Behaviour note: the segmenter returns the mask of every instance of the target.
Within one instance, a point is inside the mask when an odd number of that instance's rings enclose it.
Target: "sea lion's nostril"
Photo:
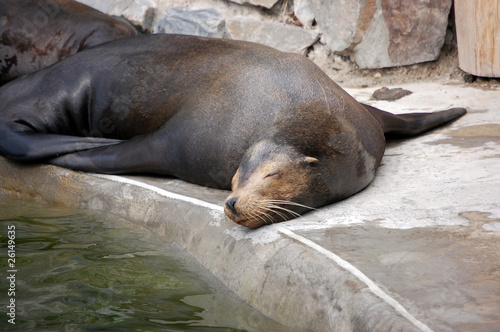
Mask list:
[[[236,215],[238,215],[238,213],[235,207],[235,205],[238,199],[238,197],[232,197],[226,201],[226,205],[231,212]]]

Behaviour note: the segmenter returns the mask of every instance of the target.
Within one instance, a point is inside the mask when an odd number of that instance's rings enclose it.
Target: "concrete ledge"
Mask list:
[[[0,178],[3,193],[29,196],[39,201],[113,213],[156,231],[192,254],[231,289],[263,313],[286,325],[303,329],[319,331],[333,330],[338,331],[410,331],[429,330],[427,326],[410,314],[392,297],[350,264],[326,249],[280,225],[269,226],[254,231],[235,225],[224,217],[221,204],[227,192],[212,190],[183,183],[179,180],[109,176],[80,173],[48,165],[30,166],[15,164],[0,158]],[[181,195],[181,191],[191,191],[194,187],[199,188],[197,192],[203,199]]]

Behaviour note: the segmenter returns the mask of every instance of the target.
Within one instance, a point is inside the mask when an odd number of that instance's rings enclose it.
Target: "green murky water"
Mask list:
[[[36,206],[28,202],[6,196],[0,197],[0,329],[8,331],[225,331],[241,330],[246,331],[287,331],[288,329],[256,311],[224,286],[189,255],[172,245],[165,244],[160,237],[117,217],[103,217],[99,214]],[[8,228],[15,227],[15,262],[9,260]],[[11,299],[15,299],[15,325],[9,323],[9,307]],[[12,292],[12,279],[7,279],[15,269],[14,296]]]

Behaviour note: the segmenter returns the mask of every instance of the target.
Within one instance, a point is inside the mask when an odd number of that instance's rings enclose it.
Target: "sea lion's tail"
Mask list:
[[[415,136],[452,121],[467,113],[465,108],[453,108],[442,111],[430,113],[412,113],[396,115],[376,108],[368,105],[362,104],[381,124],[385,135],[390,138],[401,138]]]

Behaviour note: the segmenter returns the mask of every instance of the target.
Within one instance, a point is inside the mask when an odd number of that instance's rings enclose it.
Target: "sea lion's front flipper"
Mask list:
[[[29,131],[19,131],[13,130],[6,125],[0,123],[0,155],[8,158],[12,160],[20,161],[35,162],[49,159],[69,153],[113,145],[122,142],[121,140],[104,138],[84,137],[33,132]]]
[[[430,113],[412,113],[396,115],[365,104],[362,104],[379,122],[382,126],[384,133],[387,137],[408,137],[415,136],[439,126],[455,120],[466,113],[466,108],[452,108],[447,110]]]
[[[157,149],[161,148],[161,144],[156,144],[152,139],[152,135],[140,135],[116,144],[67,154],[45,161],[50,164],[80,171],[110,174],[125,174],[144,173],[167,174],[168,156]]]

